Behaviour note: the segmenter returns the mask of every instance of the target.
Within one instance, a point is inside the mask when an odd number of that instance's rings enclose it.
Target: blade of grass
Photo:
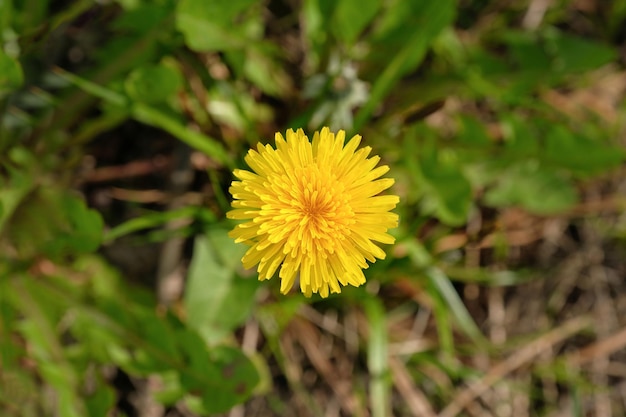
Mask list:
[[[442,270],[436,267],[430,267],[425,272],[430,282],[443,298],[446,302],[451,312],[460,328],[465,334],[471,338],[473,342],[482,347],[486,347],[488,343],[480,331],[466,308],[449,278],[444,274]]]
[[[232,159],[218,141],[203,134],[189,129],[171,116],[155,108],[149,106],[143,103],[131,102],[123,95],[57,67],[54,71],[58,75],[64,79],[76,85],[88,93],[102,99],[111,104],[121,107],[128,108],[132,117],[141,122],[163,129],[185,143],[194,148],[205,153],[230,168],[235,167]]]
[[[404,45],[402,49],[398,52],[373,85],[369,99],[364,106],[360,109],[355,117],[353,129],[358,132],[367,121],[397,80],[407,71],[406,65],[409,60],[416,60],[415,66],[419,65],[425,56],[432,41],[439,31],[446,27],[453,18],[455,6],[452,2],[438,2],[427,0],[421,15],[423,24],[414,31],[411,37]],[[416,55],[420,58],[415,59]]]
[[[161,128],[186,143],[190,146],[205,153],[230,168],[234,168],[234,163],[231,158],[219,142],[199,132],[191,130],[173,118],[154,108],[138,103],[134,103],[132,113],[135,119],[144,123]]]
[[[120,74],[133,68],[136,64],[136,57],[141,55],[140,52],[150,47],[151,43],[156,42],[159,37],[163,35],[163,28],[168,28],[172,21],[173,16],[167,16],[153,29],[137,39],[138,40],[113,59],[107,62],[106,66],[98,67],[94,73],[90,75],[90,79],[99,84],[106,84]],[[46,125],[46,129],[53,130],[63,130],[73,125],[82,118],[86,110],[89,109],[93,99],[93,94],[89,95],[80,90],[72,93],[62,100],[64,104],[61,111],[56,112],[50,124]]]
[[[139,231],[160,226],[172,220],[183,218],[193,218],[199,216],[199,208],[195,207],[184,207],[179,209],[165,212],[152,213],[144,215],[140,217],[129,220],[113,228],[106,232],[103,238],[103,244],[109,243],[123,236]]]
[[[111,317],[100,307],[86,303],[67,291],[52,280],[40,280],[35,284],[40,286],[50,294],[51,303],[66,309],[71,306],[75,313],[91,321],[94,326],[98,326],[113,334],[121,340],[125,340],[128,344],[142,350],[161,361],[168,364],[172,371],[184,372],[190,377],[204,382],[208,387],[217,386],[220,382],[214,378],[217,370],[212,368],[206,369],[196,369],[190,368],[188,363],[177,357],[173,357],[169,351],[162,346],[153,343],[144,336],[137,333],[136,329],[128,327]],[[131,307],[140,308],[138,304],[132,304]],[[141,313],[135,312],[134,316],[139,317]]]
[[[391,382],[388,373],[388,340],[387,336],[385,312],[381,303],[378,299],[373,298],[369,298],[364,301],[364,307],[369,327],[368,352],[368,366],[371,376],[370,386],[372,415],[374,417],[385,417],[391,415],[390,411],[390,402]]]
[[[39,363],[43,373],[42,378],[55,389],[58,401],[57,405],[59,413],[71,417],[77,417],[85,414],[85,405],[78,396],[73,394],[79,385],[77,375],[67,358],[55,332],[55,325],[39,301],[34,297],[33,292],[29,287],[32,281],[23,277],[16,277],[10,281],[12,291],[16,296],[18,307],[26,318],[20,325],[22,334],[29,343],[34,359]],[[53,364],[46,367],[46,363]]]
[[[488,371],[480,378],[469,382],[467,386],[458,389],[446,406],[440,412],[438,417],[454,417],[460,414],[466,406],[476,399],[480,397],[495,384],[507,375],[521,367],[530,363],[540,354],[549,350],[554,346],[584,330],[593,326],[593,322],[589,316],[577,316],[562,324],[558,327],[550,330],[510,354],[504,359],[492,365]]]
[[[430,279],[427,286],[427,290],[433,301],[433,315],[436,323],[437,333],[439,341],[439,349],[441,354],[442,362],[452,369],[455,363],[455,352],[454,343],[453,324],[450,315],[449,309],[443,296]]]

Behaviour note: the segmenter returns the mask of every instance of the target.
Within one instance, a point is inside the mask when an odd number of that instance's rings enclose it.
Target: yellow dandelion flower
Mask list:
[[[276,149],[269,145],[258,145],[256,150],[250,150],[244,159],[253,172],[238,169],[233,172],[240,181],[233,181],[230,191],[234,199],[227,218],[247,221],[236,226],[229,234],[234,240],[251,246],[242,259],[244,267],[251,268],[258,264],[259,280],[271,279],[280,265],[281,292],[286,293],[292,288],[298,273],[301,291],[309,298],[313,292],[327,298],[329,292],[340,293],[342,285],[358,286],[366,282],[362,269],[368,268],[368,263],[385,258],[385,252],[373,242],[392,244],[395,239],[386,232],[398,224],[398,215],[390,212],[400,200],[396,195],[377,195],[395,183],[391,178],[378,179],[390,170],[387,166],[376,166],[380,160],[379,156],[368,157],[372,148],[367,147],[357,150],[361,137],[357,134],[344,146],[345,132],[340,130],[336,135],[324,127],[320,132],[315,132],[312,143],[301,129],[286,131],[286,141],[280,133],[275,134]]]

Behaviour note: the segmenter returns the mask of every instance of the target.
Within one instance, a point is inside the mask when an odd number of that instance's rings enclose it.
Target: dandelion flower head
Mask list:
[[[364,270],[377,259],[385,259],[385,253],[376,243],[393,244],[395,239],[386,232],[398,224],[398,215],[390,212],[400,200],[396,195],[378,195],[395,183],[391,178],[379,178],[389,171],[388,166],[377,166],[380,156],[368,157],[372,148],[366,147],[357,150],[361,137],[356,135],[345,144],[345,132],[341,130],[335,135],[326,127],[315,133],[311,142],[302,129],[286,131],[286,140],[279,132],[275,136],[275,146],[258,144],[257,150],[250,150],[244,159],[252,171],[236,169],[233,174],[240,180],[233,181],[230,190],[233,197],[232,210],[227,213],[227,218],[242,220],[230,233],[231,238],[250,246],[242,260],[244,267],[248,269],[258,265],[259,280],[271,279],[280,266],[281,292],[286,293],[292,288],[298,276],[301,291],[309,298],[313,292],[327,298],[329,292],[340,293],[342,285],[359,286],[365,282]]]

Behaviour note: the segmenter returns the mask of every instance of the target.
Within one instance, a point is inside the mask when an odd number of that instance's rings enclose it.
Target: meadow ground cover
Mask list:
[[[304,416],[551,416],[624,416],[626,407],[626,1],[368,0],[24,0],[0,1],[0,416]]]

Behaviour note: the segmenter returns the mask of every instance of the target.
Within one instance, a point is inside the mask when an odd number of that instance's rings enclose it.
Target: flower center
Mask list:
[[[275,194],[271,199],[275,204],[262,208],[262,213],[271,218],[269,230],[270,240],[274,241],[285,240],[285,253],[290,253],[294,256],[299,255],[309,255],[314,251],[319,252],[325,258],[327,253],[332,253],[337,242],[344,239],[350,235],[350,225],[354,223],[354,214],[349,204],[349,196],[345,192],[344,184],[331,173],[321,170],[315,163],[309,166],[295,169],[281,178],[275,178],[273,182]],[[263,230],[269,226],[261,226]]]

